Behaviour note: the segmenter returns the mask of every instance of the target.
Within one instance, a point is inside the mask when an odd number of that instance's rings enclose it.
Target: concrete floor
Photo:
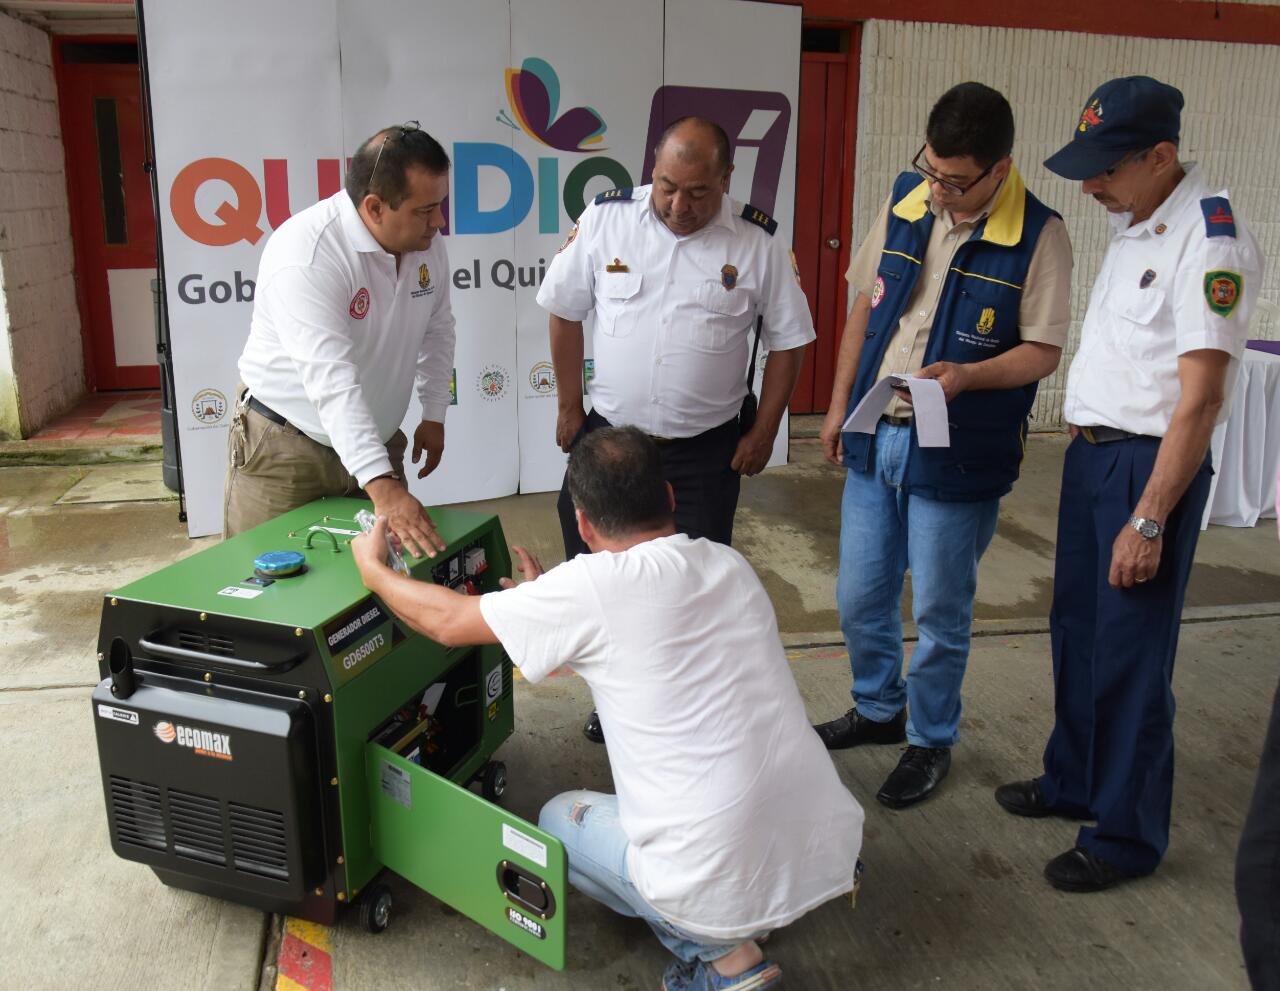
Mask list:
[[[1252,784],[1264,720],[1276,682],[1280,619],[1280,555],[1271,521],[1251,531],[1213,527],[1202,536],[1178,660],[1178,766],[1171,852],[1157,876],[1101,895],[1071,897],[1050,890],[1039,875],[1045,860],[1071,845],[1073,826],[1056,820],[1024,821],[1003,814],[990,798],[996,783],[1034,773],[1050,720],[1049,651],[1045,635],[1062,437],[1037,436],[983,564],[962,734],[951,775],[935,799],[900,814],[883,809],[871,797],[898,757],[898,747],[878,747],[834,755],[843,780],[867,808],[867,880],[857,909],[831,902],[773,938],[768,952],[782,964],[791,989],[1245,988],[1231,880],[1234,847]],[[10,797],[0,828],[5,857],[0,869],[0,975],[21,988],[275,988],[273,921],[256,911],[163,887],[147,869],[114,857],[108,841],[87,693],[97,676],[92,654],[102,593],[210,542],[187,540],[171,501],[99,501],[159,494],[144,483],[158,465],[132,473],[77,467],[0,468],[0,754],[0,776]],[[419,890],[399,881],[393,926],[375,938],[346,923],[333,932],[333,986],[340,988],[538,989],[657,988],[664,955],[645,929],[575,894],[567,900],[573,938],[566,972],[547,971]],[[832,602],[841,475],[818,459],[815,441],[795,441],[790,465],[745,483],[736,543],[759,570],[775,602],[798,684],[815,720],[847,708],[849,678]],[[547,796],[568,787],[611,787],[605,754],[577,733],[590,701],[580,679],[564,677],[517,689],[517,731],[500,753],[511,773],[507,807],[530,818]],[[530,545],[548,563],[560,559],[552,496],[535,494],[478,505],[500,513],[509,540]]]

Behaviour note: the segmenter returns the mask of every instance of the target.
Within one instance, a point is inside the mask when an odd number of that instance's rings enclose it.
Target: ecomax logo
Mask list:
[[[154,725],[153,732],[157,739],[167,744],[174,744],[189,749],[200,755],[230,761],[234,759],[229,734],[196,728],[161,720]]]

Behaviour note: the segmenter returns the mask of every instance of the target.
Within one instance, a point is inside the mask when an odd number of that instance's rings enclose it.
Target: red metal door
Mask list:
[[[795,414],[825,412],[830,400],[836,354],[847,307],[847,285],[843,277],[849,256],[848,234],[852,201],[853,133],[855,126],[856,63],[845,53],[802,52],[797,143],[797,187],[794,249],[802,285],[810,305],[818,339],[808,351],[789,409]]]
[[[76,263],[76,280],[85,346],[87,383],[97,390],[159,388],[150,280],[156,276],[155,223],[149,180],[144,170],[145,148],[136,45],[60,40],[57,49],[58,88]]]

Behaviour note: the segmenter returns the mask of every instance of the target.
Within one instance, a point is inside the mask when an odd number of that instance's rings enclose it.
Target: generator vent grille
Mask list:
[[[117,838],[122,842],[162,850],[166,848],[165,832],[158,786],[111,775],[109,781],[111,809],[116,828]]]
[[[511,698],[513,691],[513,665],[509,657],[504,655],[502,664],[503,678],[502,698]]]
[[[230,803],[229,816],[234,865],[239,871],[285,880],[289,878],[287,842],[283,815],[279,812]]]
[[[204,632],[188,630],[177,630],[178,647],[203,653],[231,657],[235,655],[235,647],[234,642],[230,637]]]
[[[210,797],[168,789],[169,818],[172,829],[174,854],[212,864],[225,865],[226,857],[222,832],[222,815],[219,801]]]

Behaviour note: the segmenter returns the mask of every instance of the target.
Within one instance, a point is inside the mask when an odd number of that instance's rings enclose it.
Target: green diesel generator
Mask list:
[[[327,925],[351,905],[371,932],[386,928],[391,909],[390,890],[378,875],[394,871],[552,968],[564,968],[566,860],[561,842],[496,805],[506,786],[505,767],[492,756],[514,729],[512,664],[500,646],[449,649],[414,633],[363,587],[348,544],[361,531],[355,515],[368,501],[323,498],[109,593],[104,602],[97,654],[101,680],[91,695],[112,848],[119,856],[149,865],[163,883]],[[405,557],[413,576],[473,594],[496,590],[511,561],[497,517],[446,509],[431,510],[447,549],[433,559]],[[302,563],[292,575],[254,567],[274,552]]]

